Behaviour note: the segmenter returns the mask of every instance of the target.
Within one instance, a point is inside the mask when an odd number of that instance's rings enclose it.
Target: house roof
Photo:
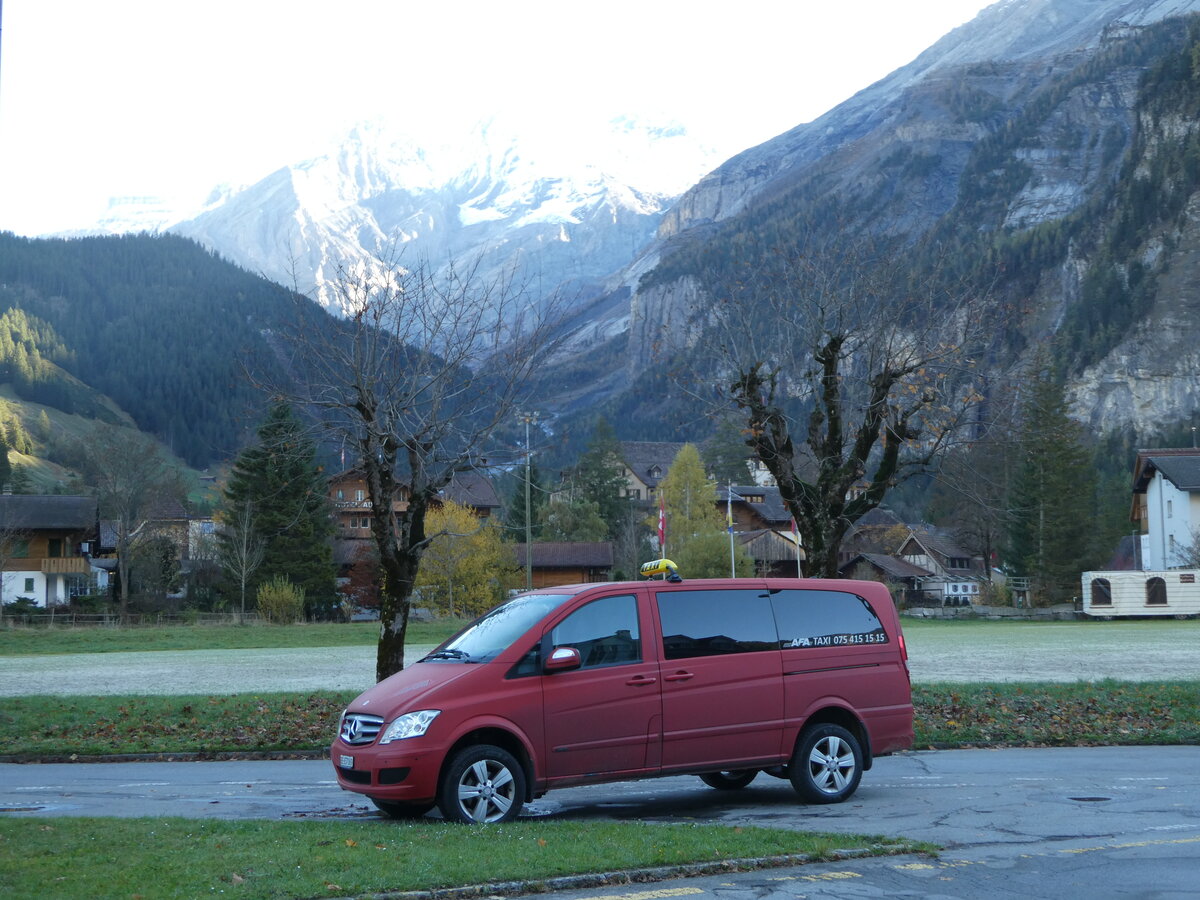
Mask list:
[[[922,567],[917,566],[906,561],[886,554],[865,553],[857,555],[838,568],[843,572],[853,569],[860,561],[864,561],[874,566],[890,577],[901,579],[906,578],[925,578],[932,577],[933,573]]]
[[[536,542],[529,545],[532,549],[532,567],[541,569],[582,567],[597,568],[612,567],[614,559],[612,542]],[[526,558],[526,543],[514,544],[514,555],[519,565],[524,565]]]
[[[1158,471],[1181,491],[1200,491],[1200,448],[1181,448],[1177,449],[1139,449],[1135,463],[1133,493],[1144,493],[1155,472]]]
[[[649,487],[656,487],[665,475],[676,455],[686,444],[677,442],[647,442],[623,441],[619,444],[622,462],[644,483]],[[660,471],[658,475],[652,475],[651,471],[657,466]]]
[[[783,501],[778,486],[732,485],[733,504],[743,504],[751,508],[764,520],[769,523],[789,527],[791,520],[791,515]],[[725,504],[730,488],[718,485],[717,499],[720,504]],[[762,502],[753,502],[747,497],[763,497]]]
[[[0,530],[42,530],[89,531],[95,528],[97,520],[97,503],[96,498],[85,496],[51,495],[0,495]]]
[[[955,558],[972,559],[972,554],[961,547],[949,537],[929,531],[913,531],[910,535],[910,539],[915,540],[925,549],[936,555],[946,559]]]
[[[464,472],[456,474],[450,483],[438,494],[460,505],[481,509],[485,508],[498,509],[502,505],[494,486],[490,480],[476,472]]]
[[[853,524],[854,528],[867,527],[881,527],[886,528],[898,525],[905,525],[904,521],[892,511],[884,507],[874,507],[857,519]]]

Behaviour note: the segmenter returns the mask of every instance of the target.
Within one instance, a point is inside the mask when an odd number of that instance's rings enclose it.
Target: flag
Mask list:
[[[659,500],[658,537],[660,551],[665,557],[665,538],[666,520],[664,498],[660,489],[658,498]]]
[[[732,486],[730,485],[727,492],[727,531],[731,536],[734,532],[732,512],[731,505],[733,492],[732,490]]]
[[[794,517],[792,517],[791,522],[791,532],[794,539],[798,546],[799,540],[798,527],[796,521]]]

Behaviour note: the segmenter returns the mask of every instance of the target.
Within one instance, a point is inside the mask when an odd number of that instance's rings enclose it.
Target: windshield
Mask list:
[[[426,656],[423,661],[454,661],[474,663],[488,662],[504,651],[549,613],[574,595],[568,594],[525,594],[505,603],[482,616],[457,635]]]

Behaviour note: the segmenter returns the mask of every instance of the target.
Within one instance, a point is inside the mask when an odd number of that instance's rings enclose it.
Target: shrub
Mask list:
[[[280,624],[287,624],[300,621],[303,617],[305,593],[303,589],[293,584],[282,576],[277,575],[259,587],[256,597],[258,611],[261,618],[268,622]]]

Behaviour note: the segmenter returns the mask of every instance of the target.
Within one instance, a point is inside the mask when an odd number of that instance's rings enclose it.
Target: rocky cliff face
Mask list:
[[[801,209],[821,195],[851,198],[861,213],[842,227],[940,236],[963,253],[1001,253],[997,291],[1024,312],[1006,341],[1012,352],[995,364],[1018,373],[1024,354],[1055,336],[1071,351],[1071,395],[1077,416],[1099,432],[1132,429],[1144,435],[1192,415],[1200,389],[1200,297],[1193,287],[1200,275],[1200,203],[1191,194],[1200,184],[1186,159],[1195,152],[1197,120],[1186,72],[1146,81],[1169,58],[1186,59],[1193,39],[1188,21],[1171,17],[1200,12],[1198,0],[1009,0],[989,8],[905,67],[821,118],[734,158],[702,179],[670,209],[659,228],[648,276],[630,280],[628,362],[634,370],[650,365],[661,334],[685,309],[709,302],[694,275],[708,245],[738,231],[769,233],[785,219],[781,209]],[[1163,102],[1160,94],[1183,91],[1186,96]]]

